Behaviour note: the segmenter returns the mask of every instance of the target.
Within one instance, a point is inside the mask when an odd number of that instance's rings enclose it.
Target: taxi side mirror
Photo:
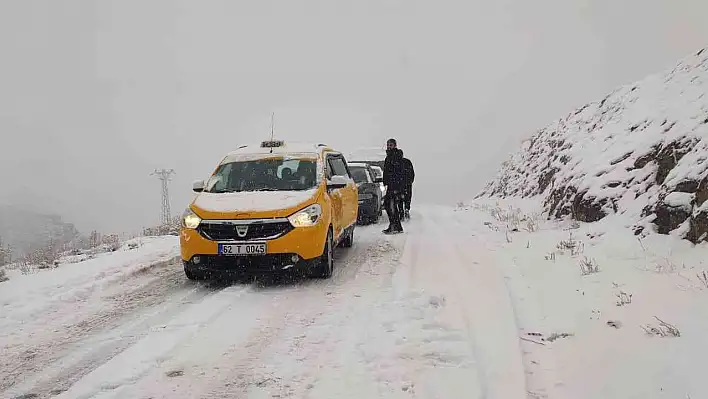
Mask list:
[[[205,185],[205,184],[204,180],[197,180],[193,182],[193,191],[198,193],[203,192]]]
[[[338,189],[346,187],[348,185],[348,181],[345,177],[341,176],[333,176],[332,178],[327,181],[327,189]]]

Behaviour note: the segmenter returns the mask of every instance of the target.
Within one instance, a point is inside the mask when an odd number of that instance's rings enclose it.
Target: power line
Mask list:
[[[155,175],[161,180],[162,192],[161,219],[161,223],[164,225],[171,223],[171,214],[169,198],[168,183],[171,179],[171,176],[175,173],[173,169],[157,169],[150,175]]]

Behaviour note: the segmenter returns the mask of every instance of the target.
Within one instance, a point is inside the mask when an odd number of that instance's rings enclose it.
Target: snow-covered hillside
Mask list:
[[[60,216],[51,214],[44,214],[14,206],[0,206],[0,241],[12,248],[13,257],[17,258],[35,249],[47,246],[51,240],[57,247],[71,242],[78,237],[79,233],[73,224],[63,221]]]
[[[708,102],[708,47],[682,60],[671,70],[651,76],[639,82],[621,87],[600,100],[586,105],[540,130],[524,143],[522,150],[503,164],[501,172],[478,197],[543,197],[545,210],[552,219],[570,215],[579,221],[594,222],[610,214],[622,215],[626,226],[635,227],[635,234],[646,234],[648,227],[662,234],[672,233],[695,242],[704,241],[708,235]]]

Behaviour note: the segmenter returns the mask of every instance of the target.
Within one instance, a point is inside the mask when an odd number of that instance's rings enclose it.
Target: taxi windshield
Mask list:
[[[316,159],[288,159],[281,157],[279,158],[271,158],[229,162],[219,166],[207,183],[204,192],[219,193],[253,191],[301,191],[316,187]]]

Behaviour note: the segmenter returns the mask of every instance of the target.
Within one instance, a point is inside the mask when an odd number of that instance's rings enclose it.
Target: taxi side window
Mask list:
[[[325,167],[325,175],[326,179],[331,179],[333,175],[332,168],[330,161],[331,160],[331,156],[327,156],[326,158]]]
[[[328,159],[329,166],[328,170],[330,179],[332,175],[347,177],[350,177],[349,173],[343,158],[340,156],[330,156]]]
[[[214,192],[224,191],[230,189],[232,185],[231,181],[232,173],[231,173],[234,165],[232,162],[227,164],[222,164],[217,170],[211,178],[207,185],[209,191],[216,191]]]

